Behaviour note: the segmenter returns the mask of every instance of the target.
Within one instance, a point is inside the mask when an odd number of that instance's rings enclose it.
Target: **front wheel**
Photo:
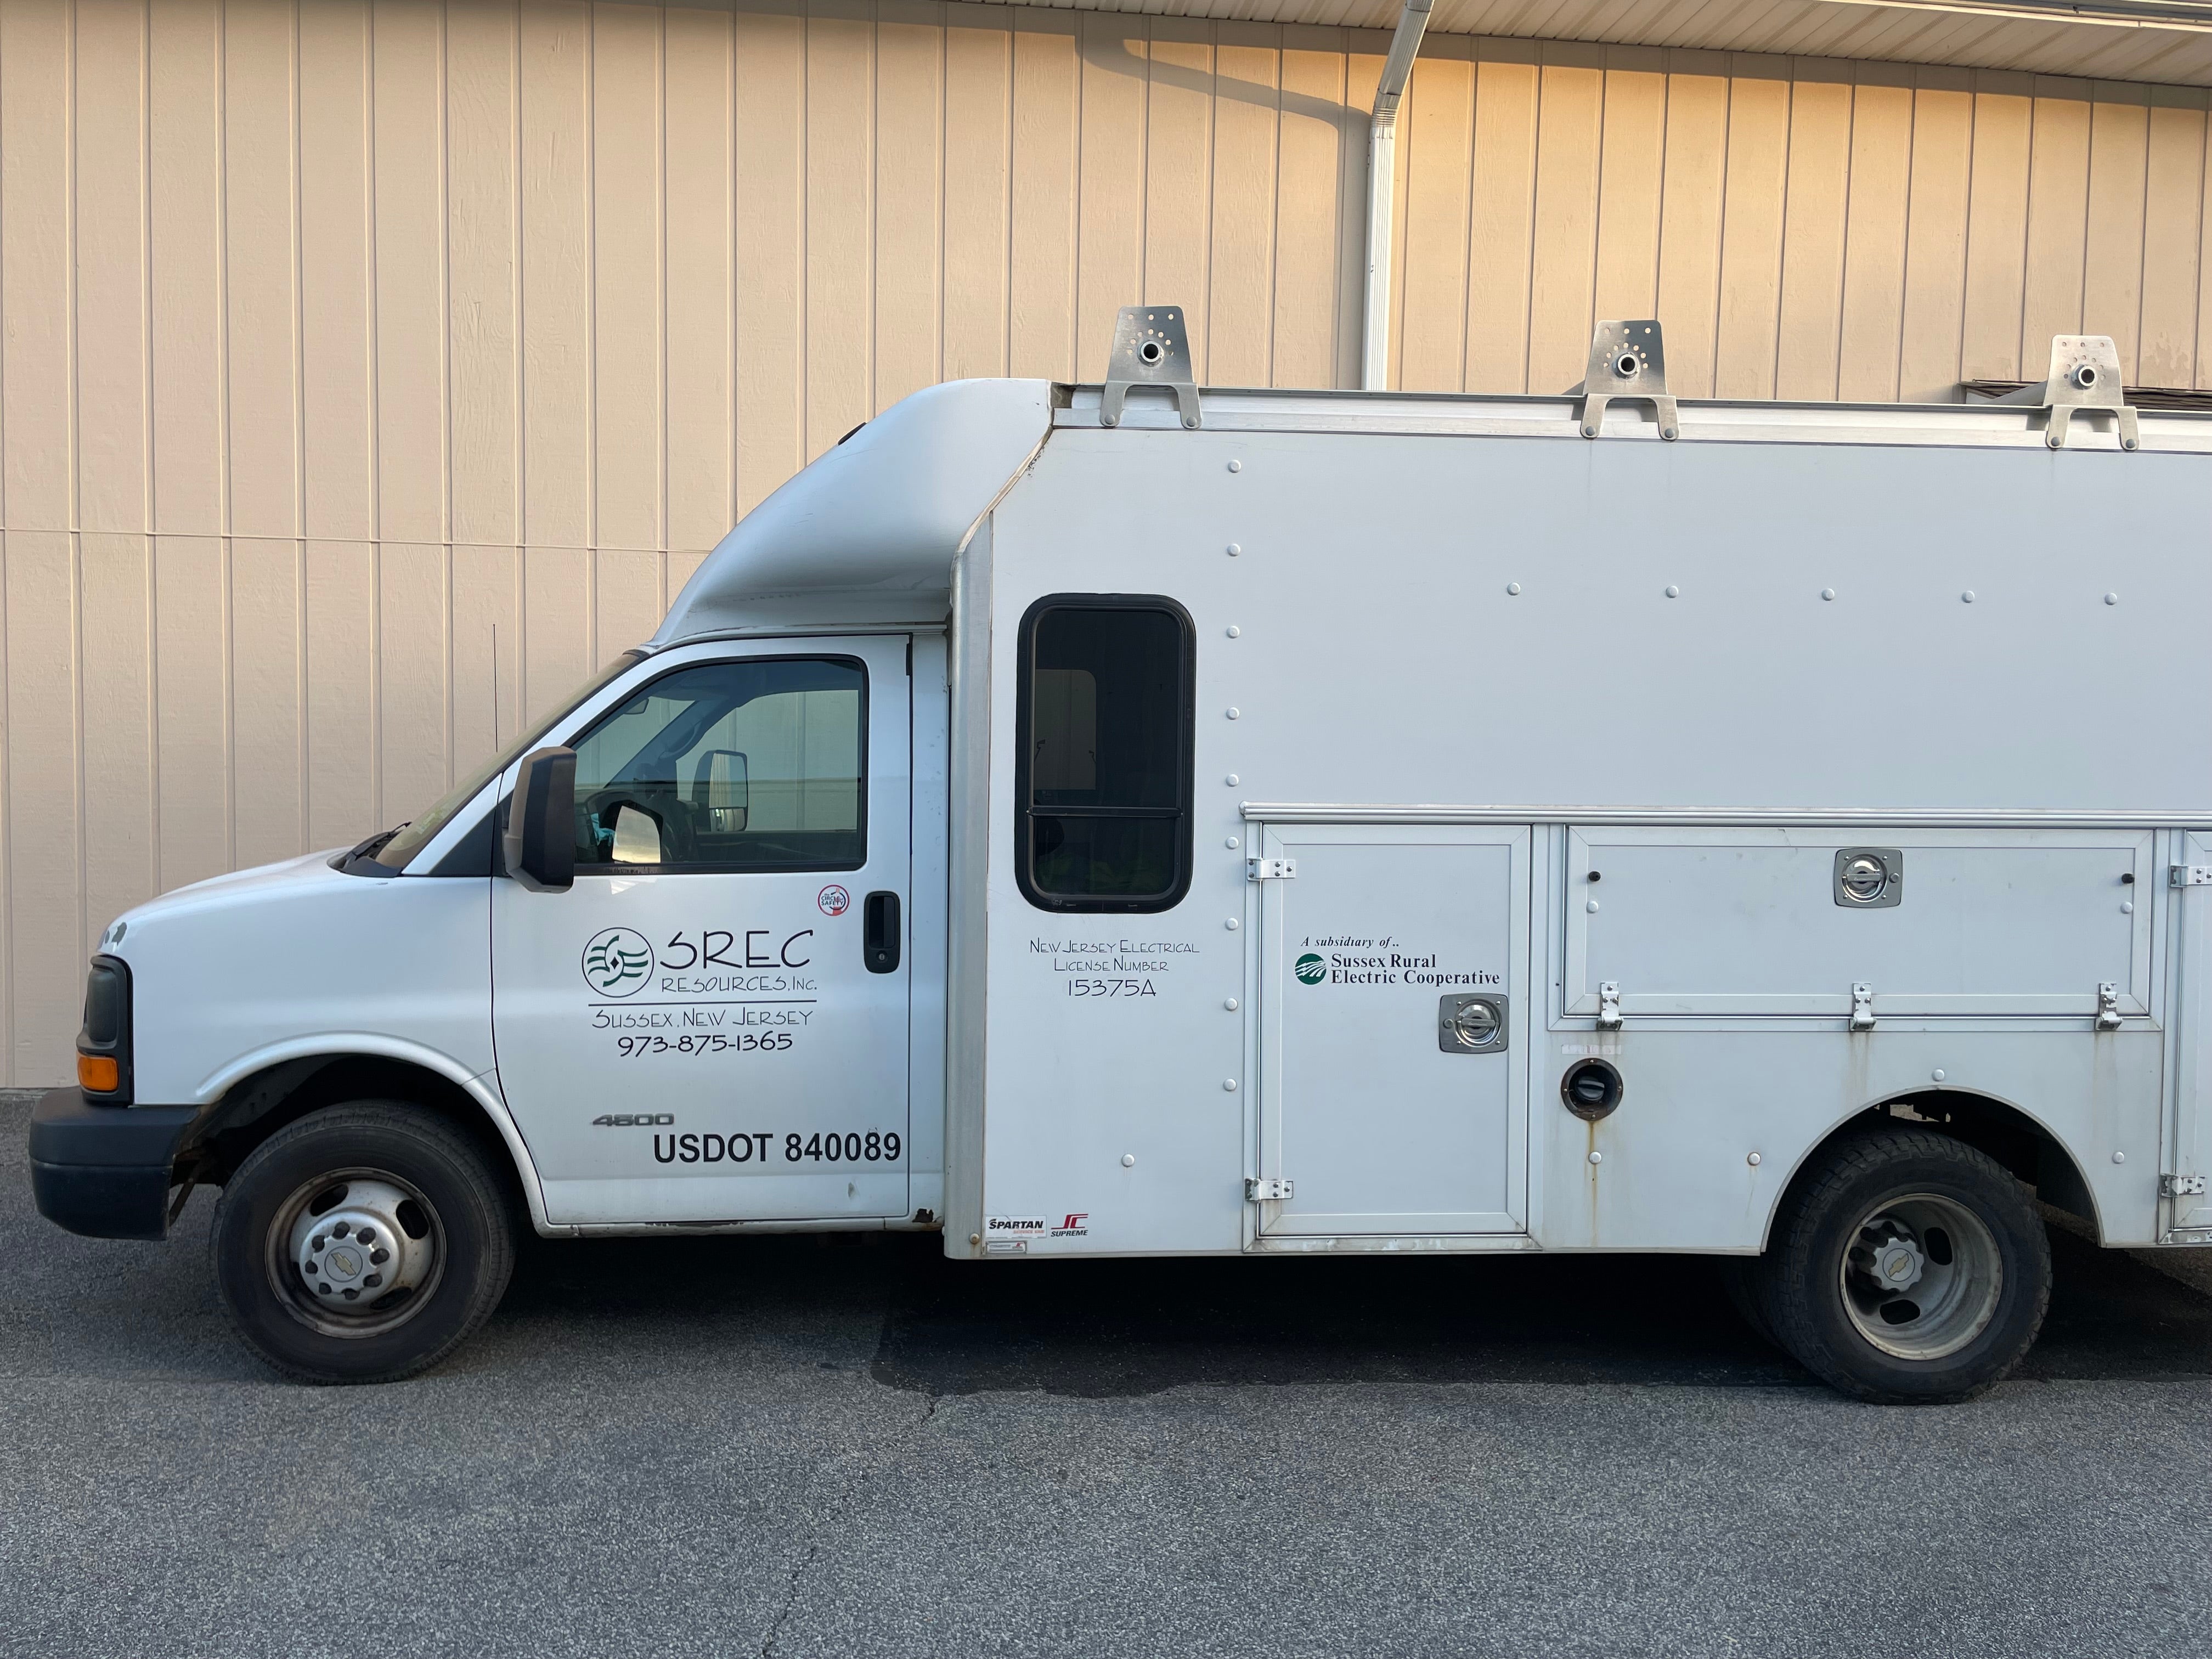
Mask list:
[[[2051,1274],[2048,1237],[2021,1183],[1986,1154],[1948,1137],[1914,1129],[1859,1135],[1834,1146],[1804,1176],[1778,1219],[1769,1253],[1761,1260],[1759,1304],[1777,1340],[1809,1369],[1846,1394],[1883,1403],[1930,1403],[1968,1399],[2008,1375],[2033,1346],[2048,1306]]]
[[[290,1377],[324,1383],[395,1381],[438,1363],[483,1324],[502,1297],[514,1262],[514,1225],[501,1187],[473,1144],[434,1114],[404,1103],[367,1102],[322,1109],[286,1127],[252,1152],[226,1185],[214,1218],[210,1246],[219,1294],[241,1338],[267,1362]]]

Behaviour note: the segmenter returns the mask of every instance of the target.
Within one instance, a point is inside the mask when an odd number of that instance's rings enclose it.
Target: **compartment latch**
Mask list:
[[[1297,872],[1296,859],[1285,858],[1251,857],[1247,860],[1248,879],[1254,881],[1261,881],[1296,878]]]
[[[2098,1011],[2095,1028],[2101,1030],[2113,1030],[2121,1029],[2123,1022],[2119,1009],[2117,983],[2112,981],[2100,981],[2097,988]]]
[[[1288,1200],[1294,1197],[1295,1185],[1293,1180],[1284,1178],[1248,1177],[1245,1183],[1247,1201],[1261,1202]]]
[[[1873,1006],[1874,991],[1869,982],[1855,982],[1851,988],[1851,1008],[1849,1027],[1851,1030],[1870,1030],[1875,1028],[1876,1020]]]
[[[2204,1195],[2207,1190],[2207,1178],[2203,1176],[2191,1176],[2168,1174],[2160,1176],[2160,1194],[2162,1198]]]
[[[1620,1002],[1620,988],[1617,981],[1601,981],[1598,988],[1599,1006],[1595,1024],[1599,1029],[1620,1030],[1623,1023]]]

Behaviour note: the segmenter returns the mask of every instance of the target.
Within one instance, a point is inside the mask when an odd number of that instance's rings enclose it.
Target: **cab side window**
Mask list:
[[[861,664],[848,659],[757,659],[681,668],[648,684],[576,741],[576,860],[579,872],[849,870],[865,864],[866,675]]]
[[[1189,884],[1192,809],[1194,635],[1188,615],[1171,599],[1148,596],[1064,594],[1038,601],[1022,621],[1017,706],[1018,873],[1023,891],[1033,904],[1057,911],[1143,912],[1165,910],[1180,901]]]

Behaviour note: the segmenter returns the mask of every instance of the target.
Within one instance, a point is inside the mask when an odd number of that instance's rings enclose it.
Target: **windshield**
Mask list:
[[[592,695],[642,659],[642,652],[626,652],[592,676],[571,696],[555,703],[553,712],[519,736],[505,748],[483,763],[423,812],[391,834],[373,855],[375,862],[392,870],[404,869],[420,850],[494,778],[539,743],[548,730]]]

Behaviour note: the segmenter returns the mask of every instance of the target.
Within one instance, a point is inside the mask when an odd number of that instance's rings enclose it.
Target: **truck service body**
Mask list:
[[[2211,1244],[2212,732],[2198,718],[2212,585],[2212,419],[2094,403],[2063,340],[2050,386],[2012,406],[1674,403],[1650,324],[1601,326],[1585,387],[1558,398],[1206,390],[1182,384],[1179,318],[1127,312],[1108,383],[952,382],[906,398],[805,469],[724,538],[647,641],[414,824],[364,843],[184,888],[118,919],[93,962],[80,1086],[48,1095],[33,1121],[32,1172],[44,1212],[80,1232],[157,1238],[191,1183],[219,1183],[217,1282],[249,1342],[297,1376],[377,1378],[434,1362],[497,1303],[509,1216],[548,1236],[793,1229],[939,1228],[951,1257],[1578,1250],[1717,1253],[1750,1318],[1838,1386],[1875,1399],[1957,1398],[2002,1376],[2032,1341],[2048,1291],[2048,1254],[2027,1194],[2083,1217],[2107,1246]],[[325,1271],[364,1232],[387,1252],[382,1285]]]

